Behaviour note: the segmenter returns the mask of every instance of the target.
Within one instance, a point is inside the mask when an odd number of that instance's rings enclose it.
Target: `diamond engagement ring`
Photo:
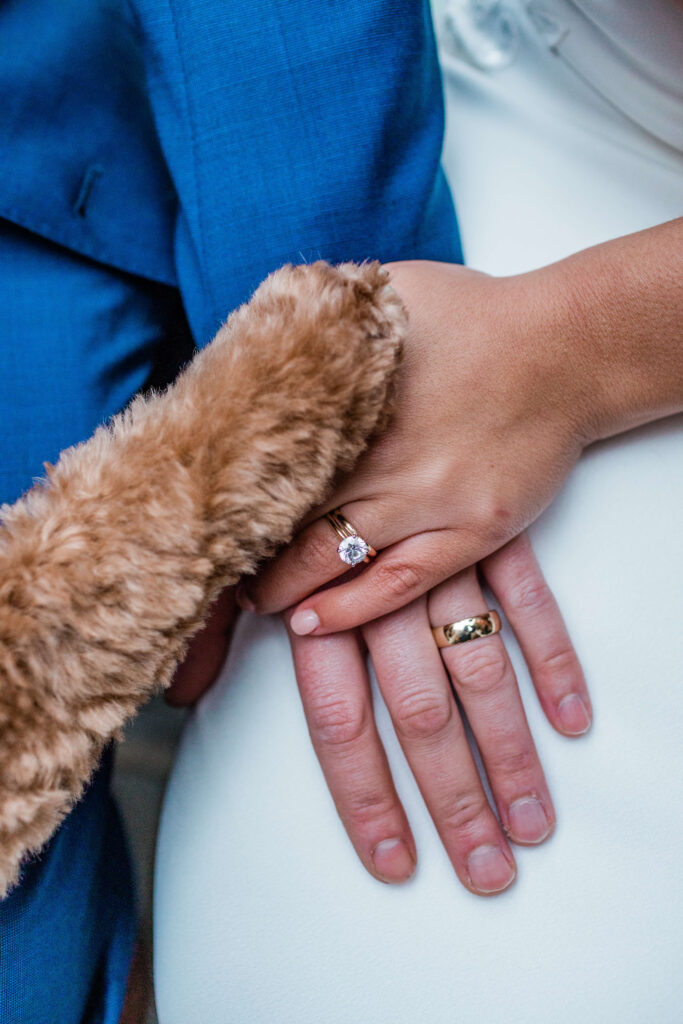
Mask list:
[[[354,528],[337,508],[327,513],[325,517],[341,540],[337,549],[340,559],[351,567],[364,563],[369,563],[371,559],[375,557],[377,553],[364,539],[359,536]]]

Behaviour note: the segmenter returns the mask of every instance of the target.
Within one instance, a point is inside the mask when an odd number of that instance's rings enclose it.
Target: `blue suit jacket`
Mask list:
[[[174,364],[180,295],[196,344],[206,343],[232,308],[243,301],[268,272],[286,261],[423,258],[458,261],[460,254],[454,211],[440,166],[443,120],[441,85],[427,0],[59,0],[6,0],[0,9],[0,299],[4,372],[0,378],[0,498],[13,501],[60,449],[88,435],[97,423],[118,409],[163,363]],[[103,773],[14,893],[0,908],[0,1024],[113,1024],[119,1012],[132,932],[127,868]]]

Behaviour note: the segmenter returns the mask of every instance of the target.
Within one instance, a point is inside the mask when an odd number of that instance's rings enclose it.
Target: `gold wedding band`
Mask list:
[[[341,560],[348,565],[353,567],[361,563],[369,563],[371,559],[375,557],[377,553],[364,539],[360,537],[355,529],[339,510],[335,509],[327,513],[325,517],[332,527],[340,540],[337,551]]]
[[[501,630],[502,626],[499,614],[494,610],[488,610],[487,612],[452,623],[431,629],[438,648],[442,648],[494,635]]]

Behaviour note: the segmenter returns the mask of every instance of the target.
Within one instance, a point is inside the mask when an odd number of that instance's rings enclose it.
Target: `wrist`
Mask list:
[[[642,421],[639,397],[647,387],[647,361],[640,358],[624,336],[617,308],[621,300],[629,291],[628,270],[618,261],[605,260],[603,253],[590,250],[570,257],[547,268],[553,291],[563,312],[560,324],[575,385],[568,391],[568,400],[577,403],[584,446],[626,430]]]
[[[538,270],[539,286],[544,298],[548,348],[559,386],[560,401],[578,443],[583,448],[612,433],[618,432],[622,416],[618,377],[619,366],[612,358],[602,336],[605,328],[602,317],[599,289],[594,278],[587,274],[579,261],[570,258]]]
[[[543,309],[541,326],[547,337],[549,355],[564,389],[563,404],[583,445],[683,410],[683,348],[680,337],[681,307],[680,269],[682,220],[596,246],[522,277],[533,279],[532,290],[539,294]]]
[[[513,308],[524,348],[524,361],[535,373],[538,410],[556,423],[570,447],[574,447],[578,453],[602,435],[608,413],[601,375],[596,374],[584,311],[590,304],[588,297],[577,295],[581,283],[561,264],[555,264],[511,278],[515,293]]]

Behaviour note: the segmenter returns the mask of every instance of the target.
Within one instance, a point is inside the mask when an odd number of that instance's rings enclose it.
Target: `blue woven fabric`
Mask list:
[[[266,274],[286,261],[423,258],[461,260],[454,210],[440,163],[443,129],[443,98],[429,5],[425,0],[254,0],[247,4],[201,0],[129,0],[140,26],[153,105],[161,143],[181,203],[175,238],[176,270],[197,343],[209,341],[229,310],[243,301]]]
[[[199,346],[269,271],[287,261],[425,258],[459,261],[460,251],[454,211],[439,161],[443,126],[441,86],[427,1],[401,0],[110,0],[7,0],[0,10],[0,65],[0,149],[4,171],[0,181],[0,298],[3,372],[0,376],[0,498],[12,502],[65,446],[87,436],[153,375],[162,376],[178,362],[172,327],[180,294]],[[134,926],[129,869],[104,766],[89,791],[0,910],[0,1024],[115,1024],[120,1009]]]
[[[171,284],[175,282],[172,242],[177,202],[159,147],[149,106],[144,97],[144,67],[137,29],[124,0],[4,0],[0,5],[0,216],[65,246],[124,270]]]

